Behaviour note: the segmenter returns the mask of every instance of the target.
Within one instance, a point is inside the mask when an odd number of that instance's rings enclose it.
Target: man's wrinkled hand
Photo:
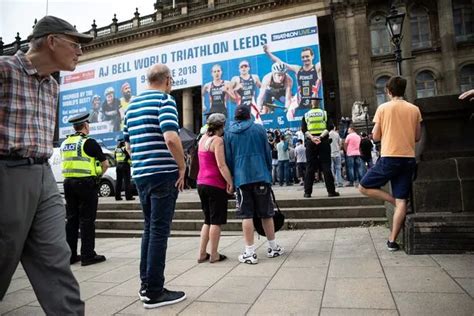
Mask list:
[[[175,186],[179,191],[183,191],[184,187],[185,179],[185,169],[180,169],[179,172],[179,176],[175,184]]]

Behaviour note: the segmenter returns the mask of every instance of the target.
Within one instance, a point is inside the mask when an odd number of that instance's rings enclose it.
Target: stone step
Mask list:
[[[309,229],[326,228],[367,226],[383,224],[387,222],[386,217],[357,217],[355,218],[329,218],[307,219],[292,219],[290,218],[285,221],[284,229]],[[127,220],[115,219],[98,219],[96,222],[96,229],[119,230],[139,230],[143,229],[143,220],[139,219],[131,219]],[[202,226],[202,220],[173,220],[171,229],[174,230],[199,231]],[[229,219],[226,225],[221,226],[223,231],[241,231],[241,220],[237,219]]]
[[[96,229],[96,237],[99,238],[141,238],[143,230],[130,230],[108,229]],[[182,230],[178,231],[173,229],[170,233],[170,237],[200,237],[200,231],[188,231]],[[222,231],[220,236],[241,236],[243,232],[239,231]]]
[[[381,201],[361,196],[344,196],[328,198],[329,197],[320,197],[287,199],[279,200],[277,195],[277,202],[280,208],[285,208],[297,206],[300,207],[326,207],[345,206],[368,205],[384,205]],[[128,202],[127,200],[119,203],[115,202],[101,202],[98,206],[98,210],[141,210],[141,204],[137,201]],[[201,209],[201,204],[199,201],[176,202],[176,210],[195,209]],[[235,208],[235,200],[229,200],[229,209]]]
[[[282,208],[281,210],[286,217],[287,218],[342,218],[365,217],[385,217],[385,208],[381,205],[364,205],[362,206],[345,206],[323,207],[304,207]],[[97,219],[143,219],[142,210],[101,210],[97,212]],[[175,212],[174,219],[188,219],[203,220],[203,213],[201,209],[190,209],[188,210],[176,210]],[[236,209],[228,209],[228,219],[235,219]]]

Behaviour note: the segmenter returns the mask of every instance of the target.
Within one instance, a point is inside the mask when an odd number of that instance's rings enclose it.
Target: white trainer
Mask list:
[[[248,255],[248,254],[244,252],[243,254],[239,255],[238,260],[242,263],[253,264],[257,264],[258,262],[257,254],[255,253]]]
[[[284,248],[283,248],[278,245],[277,244],[277,248],[274,249],[270,248],[267,249],[267,257],[272,258],[277,257],[283,254],[284,254]]]

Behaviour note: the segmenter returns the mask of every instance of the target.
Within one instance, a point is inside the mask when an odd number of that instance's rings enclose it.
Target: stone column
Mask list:
[[[346,26],[346,9],[344,5],[340,3],[335,3],[333,6],[333,11],[335,31],[335,36],[337,55],[337,66],[338,76],[339,94],[341,109],[341,116],[351,116],[351,110],[353,99],[350,74],[348,38],[347,40],[348,30]]]
[[[346,21],[347,25],[347,34],[349,53],[350,77],[352,96],[353,98],[350,103],[361,100],[361,88],[360,75],[359,62],[358,47],[359,45],[357,37],[355,21],[354,14],[354,8],[350,5],[347,9]]]
[[[193,105],[192,90],[191,88],[187,88],[182,91],[182,99],[183,105],[182,103],[183,113],[183,127],[187,128],[189,130],[194,132],[194,112]]]
[[[374,113],[377,105],[375,97],[371,57],[372,53],[371,50],[370,33],[368,25],[367,14],[367,1],[363,1],[354,6],[354,17],[356,36],[357,46],[358,64],[360,84],[360,96],[361,100],[366,100],[369,104],[369,112]]]
[[[443,94],[458,94],[460,90],[458,77],[456,71],[457,62],[456,59],[456,44],[454,28],[453,15],[452,0],[438,0],[437,3],[438,9],[439,29],[441,44],[443,71],[442,75],[443,77]]]

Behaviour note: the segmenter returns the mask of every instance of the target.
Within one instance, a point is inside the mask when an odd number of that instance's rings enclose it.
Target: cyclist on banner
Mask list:
[[[212,68],[211,73],[213,80],[203,86],[202,91],[202,96],[203,112],[206,116],[212,113],[223,113],[227,118],[227,101],[229,97],[235,101],[236,98],[232,89],[229,81],[222,79],[222,68],[219,64],[215,64]],[[209,96],[209,102],[210,106],[208,112],[205,103],[205,96],[207,93]]]
[[[314,53],[312,49],[308,47],[307,48],[303,48],[301,52],[302,66],[289,64],[285,62],[270,52],[268,45],[264,44],[263,47],[265,53],[273,62],[285,64],[288,69],[296,74],[298,89],[298,105],[297,109],[311,109],[311,98],[318,97],[319,90],[322,83],[321,66],[319,62],[314,65]]]
[[[239,64],[239,68],[240,76],[234,76],[231,80],[231,86],[233,90],[236,97],[236,102],[237,106],[242,105],[248,106],[251,110],[251,114],[255,117],[255,121],[258,123],[262,123],[259,111],[256,105],[255,97],[257,88],[261,88],[261,83],[258,75],[252,74],[250,72],[250,63],[246,60],[242,60]]]
[[[276,107],[285,110],[289,110],[292,102],[292,94],[291,89],[293,84],[293,80],[287,73],[287,66],[283,63],[273,63],[271,73],[269,73],[263,77],[262,83],[257,101],[257,107],[262,114],[272,113]],[[284,106],[274,103],[277,101],[284,104]]]

